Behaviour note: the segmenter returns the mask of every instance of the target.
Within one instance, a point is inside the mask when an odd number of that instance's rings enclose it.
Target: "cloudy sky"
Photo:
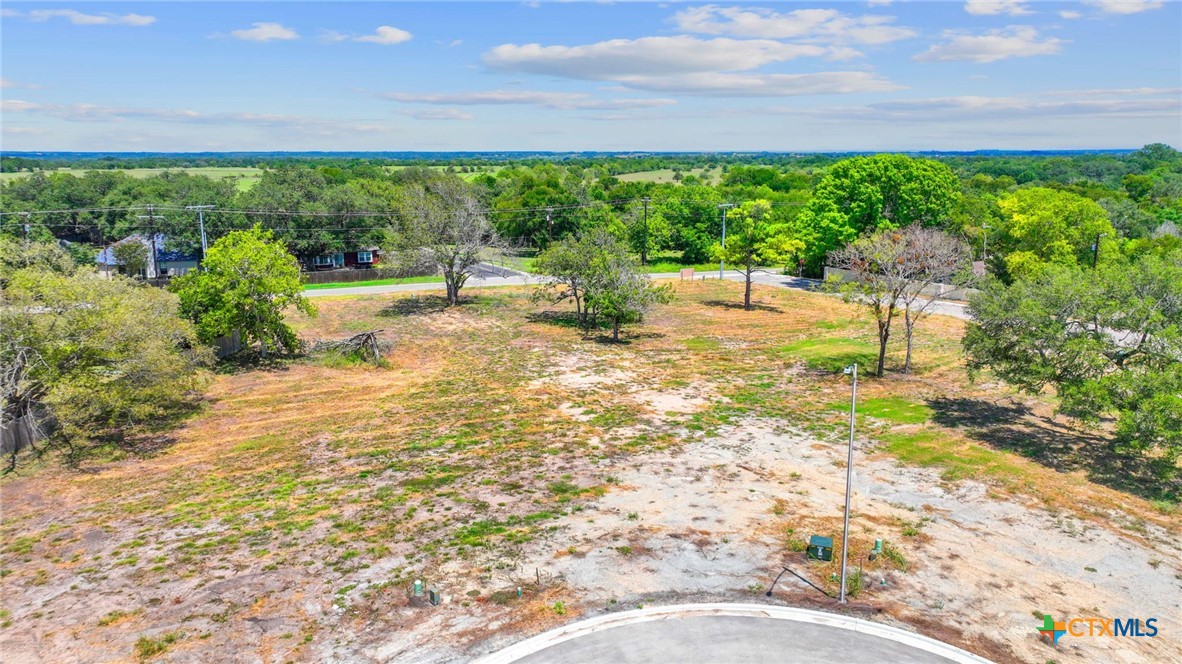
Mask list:
[[[1131,148],[1155,141],[1182,147],[1182,4],[1171,0],[1099,0],[1071,3],[1012,0],[921,2],[871,0],[864,2],[755,4],[492,2],[466,3],[42,3],[5,2],[0,10],[3,150],[829,150]]]

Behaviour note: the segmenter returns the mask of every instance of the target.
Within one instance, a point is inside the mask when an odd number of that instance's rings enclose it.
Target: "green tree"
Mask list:
[[[1002,227],[992,245],[998,253],[1003,254],[1006,271],[1012,279],[1032,277],[1049,265],[1090,265],[1095,255],[1105,260],[1118,255],[1117,235],[1104,208],[1092,200],[1067,192],[1038,187],[1018,190],[1000,199],[997,204],[1002,213]],[[1101,243],[1094,254],[1093,246],[1098,238]]]
[[[199,346],[193,325],[179,317],[177,297],[161,289],[142,286],[122,277],[102,278],[92,270],[73,270],[52,248],[12,245],[1,247],[7,251],[27,249],[25,265],[6,273],[0,295],[0,368],[0,392],[5,426],[20,418],[37,422],[52,443],[66,443],[73,452],[85,441],[119,439],[142,428],[152,426],[187,409],[199,384],[197,369],[211,358],[207,350]],[[14,450],[8,468],[15,466],[18,450]]]
[[[566,238],[554,243],[538,255],[533,265],[533,271],[545,278],[545,286],[535,291],[535,299],[542,299],[557,303],[570,299],[575,303],[577,321],[581,324],[587,323],[583,304],[596,250],[598,235],[607,233],[606,229],[601,228]]]
[[[1173,462],[1182,450],[1182,252],[1164,256],[1146,255],[1129,264],[1114,261],[1094,271],[1076,266],[1051,266],[1030,279],[1020,279],[1011,284],[994,283],[971,300],[969,310],[973,320],[966,332],[964,343],[971,371],[989,368],[1002,379],[1032,394],[1053,386],[1059,395],[1061,412],[1091,424],[1108,415],[1117,416],[1113,448],[1160,453],[1166,473],[1176,472]]]
[[[592,321],[601,317],[611,325],[612,341],[619,341],[620,330],[623,325],[641,322],[646,312],[655,304],[668,301],[670,289],[666,286],[656,287],[640,270],[636,262],[628,253],[625,247],[609,234],[602,231],[594,231],[588,240],[593,248],[586,278],[585,297],[586,307]]]
[[[201,340],[208,343],[237,329],[247,343],[258,343],[264,357],[269,351],[294,352],[300,347],[294,331],[283,321],[284,312],[290,307],[314,316],[315,308],[303,295],[298,264],[271,232],[256,226],[249,230],[232,232],[216,241],[209,249],[200,271],[192,271],[173,281],[173,289],[180,297],[181,311],[196,324]]]
[[[777,264],[787,263],[791,256],[803,250],[804,244],[792,236],[790,227],[778,219],[769,201],[757,200],[744,203],[729,213],[727,235],[725,246],[720,243],[714,245],[712,255],[715,260],[724,260],[729,264],[742,266],[745,277],[744,308],[751,311],[751,298],[752,276],[756,267]]]
[[[134,237],[129,240],[117,243],[111,247],[111,253],[117,264],[121,267],[124,274],[133,278],[141,275],[149,265],[149,249],[138,238]]]
[[[806,246],[806,260],[817,270],[820,262],[829,252],[844,246],[866,232],[881,228],[899,228],[916,223],[926,226],[935,226],[944,222],[959,196],[959,183],[951,169],[943,163],[894,153],[847,159],[834,164],[821,179],[811,200],[797,218],[798,236]]]

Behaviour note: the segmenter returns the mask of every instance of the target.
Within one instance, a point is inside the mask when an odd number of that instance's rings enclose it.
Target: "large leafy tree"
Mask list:
[[[258,343],[264,357],[271,351],[294,352],[300,347],[295,333],[284,321],[284,313],[290,306],[313,316],[316,308],[303,296],[298,264],[271,232],[256,226],[250,230],[234,231],[219,239],[211,246],[200,271],[192,271],[173,281],[173,289],[180,296],[181,311],[196,324],[201,340],[208,343],[237,329],[247,343]]]
[[[1060,409],[1064,413],[1091,423],[1113,414],[1117,420],[1113,446],[1140,451],[1153,450],[1167,461],[1166,470],[1175,471],[1172,462],[1182,450],[1182,254],[1146,255],[1129,264],[1114,262],[1095,271],[1074,266],[1050,266],[1034,277],[1009,284],[994,283],[969,303],[973,319],[963,339],[971,370],[990,369],[1001,378],[1032,394],[1053,386],[1060,398]]]
[[[821,180],[812,199],[796,219],[806,250],[806,258],[814,269],[829,252],[844,246],[866,232],[881,228],[899,228],[913,224],[933,226],[943,223],[959,196],[959,183],[951,169],[943,163],[895,154],[882,154],[843,160],[833,165]]]
[[[0,397],[3,426],[37,427],[53,442],[66,443],[75,449],[86,440],[119,438],[139,428],[152,425],[189,404],[197,384],[197,368],[209,359],[209,353],[199,345],[192,325],[178,316],[178,299],[168,291],[139,285],[123,277],[101,278],[92,270],[76,270],[64,255],[53,248],[3,240],[0,248],[6,256],[24,256],[23,260],[4,260],[0,291],[0,368]],[[15,463],[19,449],[13,451],[9,467]]]
[[[1018,190],[1000,199],[997,204],[1002,214],[1002,226],[993,245],[998,253],[1004,254],[1004,267],[1009,277],[1015,279],[1034,277],[1049,265],[1090,265],[1094,257],[1104,261],[1118,254],[1117,236],[1104,208],[1090,199],[1068,192],[1039,187],[1032,187]],[[1098,250],[1092,247],[1099,238]]]
[[[756,266],[786,263],[791,256],[803,250],[805,244],[792,236],[792,231],[774,212],[770,202],[765,200],[747,201],[729,214],[726,244],[715,244],[712,251],[713,257],[742,267],[745,277],[744,308],[750,311],[752,278]]]
[[[389,250],[403,271],[429,270],[444,277],[449,305],[460,304],[460,291],[489,250],[499,245],[498,235],[488,217],[487,210],[472,186],[453,176],[430,179],[423,184],[409,185],[405,194],[402,224],[390,237]]]

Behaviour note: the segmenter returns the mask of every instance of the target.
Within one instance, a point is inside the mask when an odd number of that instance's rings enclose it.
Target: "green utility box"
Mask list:
[[[824,561],[831,561],[833,553],[833,543],[832,538],[814,535],[810,537],[807,553],[808,558]]]

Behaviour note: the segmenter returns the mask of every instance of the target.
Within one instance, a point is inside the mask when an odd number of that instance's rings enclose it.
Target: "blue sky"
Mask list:
[[[1099,0],[1073,3],[1008,0],[925,2],[873,0],[836,3],[411,3],[213,2],[193,3],[5,2],[0,16],[3,150],[833,150],[1125,148],[1161,141],[1182,148],[1182,3],[1166,0]]]

